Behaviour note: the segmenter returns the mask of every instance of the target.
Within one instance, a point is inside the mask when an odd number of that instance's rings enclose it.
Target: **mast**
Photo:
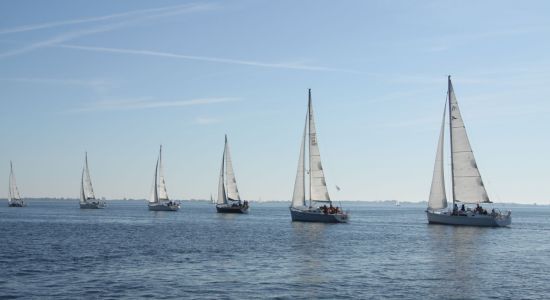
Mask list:
[[[228,198],[227,193],[227,134],[225,134],[224,145],[224,149],[222,161],[223,175],[223,182],[224,196],[225,194],[224,200],[227,196]]]
[[[154,184],[154,203],[158,203],[159,202],[158,191],[158,184],[159,186],[158,178],[159,168],[161,161],[162,146],[161,144],[159,152],[159,156],[157,160],[155,171]]]
[[[452,111],[451,96],[452,88],[451,81],[451,77],[452,76],[448,75],[448,90],[447,97],[448,95],[449,113],[449,130],[450,134],[449,141],[450,139],[451,167],[451,178],[452,186],[453,208],[456,202],[455,197],[455,192],[454,173],[454,169],[453,148],[452,127]]]
[[[308,144],[309,165],[309,208],[311,208],[312,198],[311,199],[312,195],[311,174],[312,167],[311,162],[312,164],[311,155],[311,107],[312,103],[311,94],[311,89],[308,89],[308,137],[309,135]],[[305,158],[305,154],[304,152],[304,156]]]
[[[305,162],[304,164],[306,157],[305,144],[306,136],[307,132],[306,131],[308,127],[309,121],[308,123],[309,113],[309,105],[306,116],[305,123],[302,142],[302,147],[301,151],[303,151],[302,154],[302,184],[303,198],[302,205],[305,206],[306,201],[306,197],[305,190],[306,192],[305,172]],[[311,200],[310,202],[310,207],[311,205]]]

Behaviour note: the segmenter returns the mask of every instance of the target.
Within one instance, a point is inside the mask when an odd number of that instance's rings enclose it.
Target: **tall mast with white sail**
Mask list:
[[[10,161],[10,167],[9,188],[9,196],[8,200],[9,204],[15,203],[22,202],[22,199],[19,192],[16,182],[15,174],[14,174],[12,161]]]
[[[306,142],[307,136],[307,155],[309,162],[309,180],[308,184],[309,192],[309,207],[312,207],[313,202],[331,202],[322,165],[318,142],[313,110],[311,94],[311,88],[308,91],[308,108],[306,118],[306,122],[300,150],[300,154],[295,182],[292,204],[292,207],[305,206],[306,192],[305,174]]]

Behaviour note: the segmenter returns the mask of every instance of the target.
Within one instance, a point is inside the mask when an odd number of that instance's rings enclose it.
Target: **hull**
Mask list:
[[[83,209],[101,209],[105,208],[106,204],[103,202],[88,202],[84,203],[80,203],[80,208]]]
[[[148,207],[150,211],[178,211],[180,207],[180,205],[178,204],[169,205],[167,204],[149,204]]]
[[[511,213],[504,215],[499,214],[495,215],[488,214],[488,215],[471,214],[459,215],[453,215],[448,212],[436,212],[426,211],[429,224],[440,224],[444,225],[465,226],[490,227],[503,227],[511,225]]]
[[[292,221],[310,222],[329,223],[347,223],[349,218],[348,213],[329,214],[325,214],[319,210],[304,210],[296,209],[291,207],[290,209]]]
[[[248,213],[248,206],[238,206],[220,205],[216,205],[217,214],[218,213],[239,213],[241,214]]]
[[[8,206],[11,207],[24,207],[27,205],[23,202],[11,202],[13,203],[9,203]]]

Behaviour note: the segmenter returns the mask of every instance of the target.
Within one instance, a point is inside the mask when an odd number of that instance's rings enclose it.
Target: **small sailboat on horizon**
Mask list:
[[[219,178],[218,191],[218,196],[216,204],[216,209],[218,213],[247,213],[249,208],[248,201],[241,201],[240,195],[237,186],[235,175],[232,164],[227,137],[225,134],[225,141]]]
[[[178,211],[180,207],[180,203],[175,201],[170,200],[168,196],[163,172],[162,157],[162,144],[159,151],[159,156],[156,164],[154,177],[153,192],[150,200],[148,204],[149,210],[154,211]]]
[[[11,160],[10,163],[10,167],[9,186],[8,207],[24,207],[27,205],[26,204],[20,195],[16,182],[15,175],[13,169],[13,165]]]
[[[85,160],[81,178],[81,183],[80,200],[79,204],[81,209],[102,209],[106,207],[106,202],[96,199],[93,189],[91,179],[89,172],[87,156],[87,152],[85,152]]]
[[[318,222],[327,223],[343,223],[348,221],[348,213],[343,211],[338,207],[333,207],[328,191],[320,154],[315,125],[314,118],[311,95],[311,88],[308,91],[308,106],[303,134],[297,171],[292,201],[290,210],[292,221]],[[306,172],[308,176],[309,201],[306,205]],[[309,163],[309,170],[306,171],[305,163],[306,161],[306,142],[308,146],[307,156]]]
[[[448,91],[438,143],[431,187],[427,210],[426,211],[429,224],[459,225],[489,227],[496,227],[507,226],[511,224],[511,212],[503,213],[493,208],[489,213],[479,205],[483,203],[491,203],[482,180],[466,131],[453,88],[450,76],[448,76]],[[449,128],[451,163],[452,200],[453,206],[452,210],[445,210],[447,203],[444,175],[444,136],[447,107],[449,114]],[[466,205],[476,204],[475,210]],[[457,203],[462,203],[460,211]]]

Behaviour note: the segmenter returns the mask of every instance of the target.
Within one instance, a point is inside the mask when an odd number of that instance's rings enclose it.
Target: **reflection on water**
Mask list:
[[[550,233],[550,208],[539,207],[535,210],[515,211],[515,221],[511,228],[505,229],[427,225],[424,207],[403,205],[399,207],[365,204],[346,204],[354,214],[349,224],[331,224],[291,222],[287,203],[257,203],[249,214],[218,214],[210,203],[186,202],[178,212],[149,212],[146,203],[139,201],[112,201],[105,210],[80,210],[77,201],[31,201],[25,209],[12,209],[0,203],[0,262],[0,298],[133,298],[291,299],[545,299],[550,293]]]
[[[323,275],[326,268],[326,261],[331,259],[326,254],[326,244],[327,242],[325,234],[326,227],[334,224],[313,223],[303,222],[292,222],[292,235],[290,247],[296,257],[295,266],[292,271],[294,274],[293,279],[295,280],[294,284],[299,285],[305,285],[311,287],[312,291],[308,290],[306,297],[312,297],[317,293],[313,291],[317,288],[321,288],[328,283],[326,277]]]
[[[496,231],[492,228],[461,226],[427,225],[427,232],[429,237],[427,245],[432,257],[431,270],[434,274],[440,274],[449,278],[445,283],[446,289],[455,297],[463,297],[467,298],[485,288],[479,283],[483,281],[482,276],[488,276],[479,271],[481,266],[491,259],[490,255],[487,251],[487,245],[490,240],[490,234]]]

